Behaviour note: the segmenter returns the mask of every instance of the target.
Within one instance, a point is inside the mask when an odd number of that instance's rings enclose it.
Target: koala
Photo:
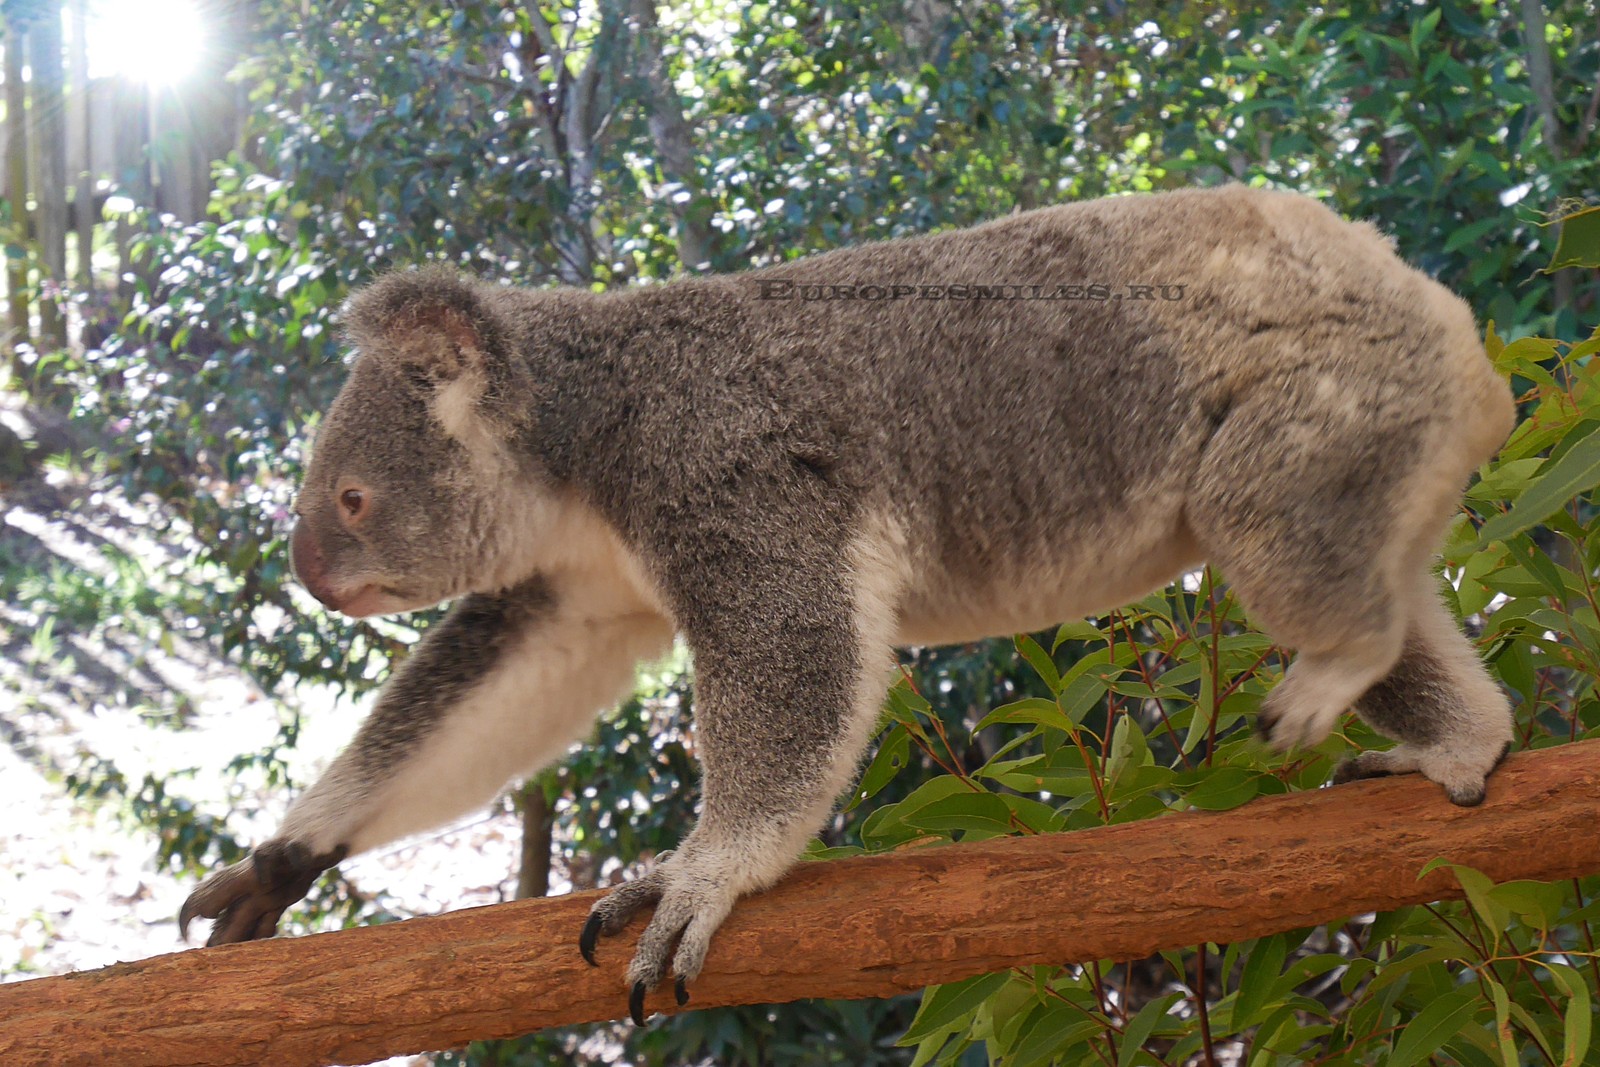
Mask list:
[[[1470,475],[1503,444],[1516,419],[1511,391],[1486,359],[1471,312],[1458,297],[1402,262],[1382,234],[1298,195],[1235,186],[1104,199],[1017,214],[972,228],[851,247],[764,269],[609,292],[513,289],[433,269],[389,275],[351,298],[344,327],[359,356],[323,423],[295,507],[292,568],[320,602],[353,618],[455,602],[387,682],[352,744],[292,806],[275,836],[195,890],[179,919],[212,918],[211,944],[271,936],[281,912],[340,859],[442,823],[487,803],[511,780],[559,757],[678,634],[693,653],[703,810],[678,848],[595,903],[577,943],[586,960],[645,907],[655,907],[627,972],[632,1017],[642,1021],[645,993],[672,978],[680,1004],[735,900],[782,877],[855,775],[879,714],[896,646],[952,643],[1031,630],[1122,606],[1209,560],[1228,577],[1255,622],[1297,656],[1259,710],[1259,732],[1278,750],[1319,743],[1351,708],[1399,744],[1355,757],[1338,779],[1420,771],[1459,805],[1475,805],[1512,739],[1511,708],[1440,599],[1430,563]]]

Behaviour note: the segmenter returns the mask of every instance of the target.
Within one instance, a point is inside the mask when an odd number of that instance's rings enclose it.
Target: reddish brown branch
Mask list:
[[[1435,856],[1478,868],[1493,878],[1567,879],[1600,871],[1600,835],[1578,832],[1600,808],[1600,740],[1514,756],[1491,781],[1488,801],[1477,810],[1452,807],[1433,784],[1410,776],[1265,799],[1228,813],[1189,813],[1077,833],[1012,838],[802,866],[776,889],[741,903],[718,936],[688,1009],[815,997],[877,997],[1014,966],[1144,957],[1160,949],[1241,940],[1366,912],[1458,895],[1452,876],[1442,870],[1419,882],[1417,872]],[[318,1064],[355,1062],[626,1014],[623,966],[632,950],[630,937],[602,944],[600,969],[587,968],[577,952],[577,935],[594,894],[584,892],[324,935],[187,951],[89,972],[0,986],[0,1062],[8,1064]],[[670,995],[653,997],[651,1008],[674,1011]]]

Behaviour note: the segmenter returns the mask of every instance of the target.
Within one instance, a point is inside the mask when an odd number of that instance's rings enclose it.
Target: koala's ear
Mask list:
[[[448,268],[435,266],[386,276],[354,294],[343,311],[345,337],[368,359],[375,359],[399,369],[411,382],[433,390],[432,405],[448,432],[460,438],[470,437],[503,414],[495,404],[509,399],[512,369],[504,330],[478,285]]]
[[[504,357],[504,341],[498,324],[474,283],[445,267],[433,267],[391,274],[358,291],[349,301],[343,314],[346,337],[366,355],[394,363],[441,383],[486,371],[489,364]]]

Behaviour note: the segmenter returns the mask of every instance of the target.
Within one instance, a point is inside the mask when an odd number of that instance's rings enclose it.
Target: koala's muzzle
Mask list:
[[[330,571],[326,554],[308,519],[301,518],[295,525],[291,535],[290,563],[294,575],[311,594],[325,606],[353,618],[363,618],[371,615],[407,610],[427,605],[410,601],[403,590],[393,589],[369,582],[359,585],[338,581]]]
[[[295,576],[314,597],[326,606],[338,610],[341,605],[327,574],[326,559],[307,521],[302,518],[295,523],[291,536],[291,568]]]

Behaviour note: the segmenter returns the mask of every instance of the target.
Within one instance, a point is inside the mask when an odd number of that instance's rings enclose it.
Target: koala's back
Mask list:
[[[1206,556],[1185,516],[1209,442],[1225,422],[1251,420],[1262,447],[1233,477],[1267,486],[1264,503],[1289,507],[1308,464],[1324,468],[1343,442],[1353,480],[1405,488],[1419,454],[1459,453],[1435,472],[1427,493],[1454,491],[1506,436],[1513,416],[1507,390],[1484,358],[1470,311],[1448,291],[1402,263],[1379,233],[1296,195],[1232,187],[1095,201],[1028,212],[965,230],[843,249],[775,268],[600,297],[602,336],[588,339],[606,385],[572,385],[611,405],[609,441],[590,440],[588,462],[597,472],[607,449],[649,454],[648,473],[619,459],[606,477],[627,477],[602,494],[639,526],[662,520],[630,509],[627,499],[673,500],[680,520],[736,467],[777,493],[787,477],[823,477],[848,522],[890,524],[908,556],[909,597],[927,600],[928,642],[1041,624],[1123,603]],[[895,285],[916,289],[887,299]],[[1041,565],[1060,581],[1039,580]]]

